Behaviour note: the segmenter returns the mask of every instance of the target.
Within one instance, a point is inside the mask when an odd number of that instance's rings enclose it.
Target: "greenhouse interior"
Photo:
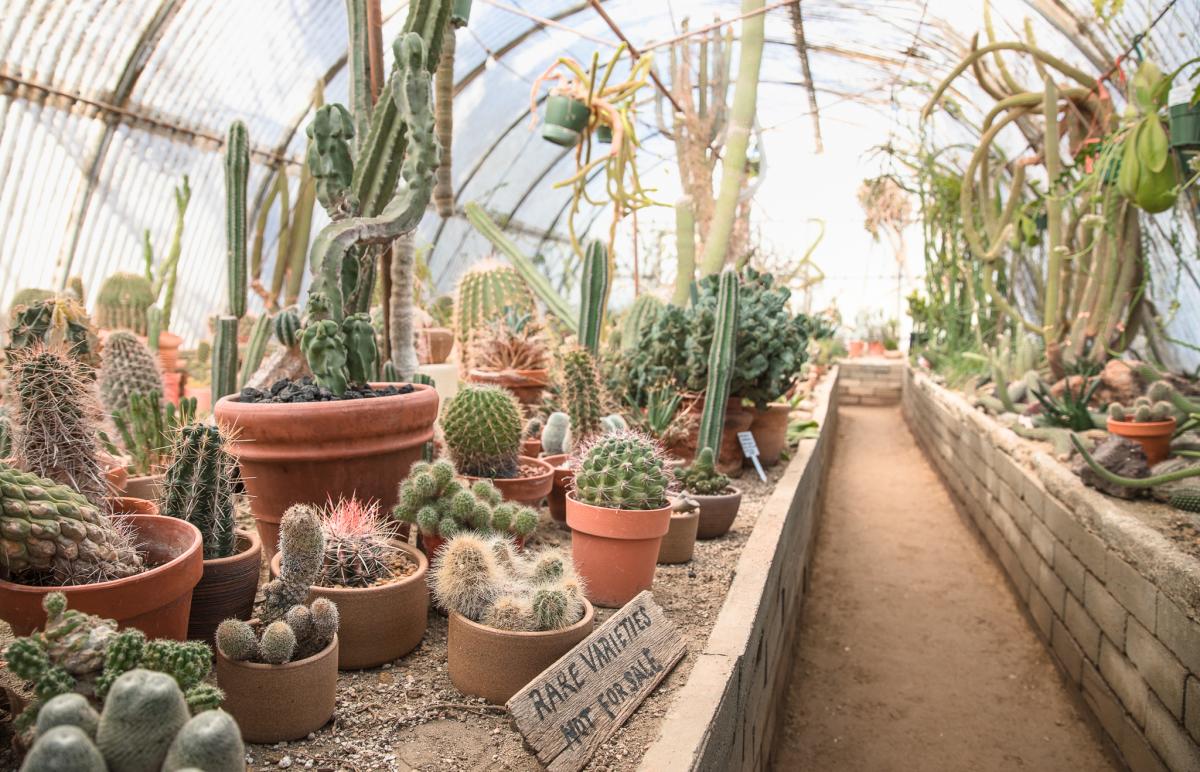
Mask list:
[[[0,0],[0,716],[0,769],[33,772],[312,770],[1107,770],[1200,771],[1200,0]]]

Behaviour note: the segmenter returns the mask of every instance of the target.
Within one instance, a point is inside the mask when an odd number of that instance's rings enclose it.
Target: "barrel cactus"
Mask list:
[[[673,478],[660,448],[655,441],[635,431],[627,430],[597,436],[577,451],[574,463],[575,473],[575,494],[581,502],[594,506],[628,510],[649,510],[660,509],[667,505],[666,495]]]
[[[96,302],[97,323],[101,328],[111,330],[130,330],[139,335],[145,336],[147,332],[147,311],[156,301],[151,281],[141,274],[120,272],[111,275],[102,282]]]
[[[162,514],[185,520],[200,529],[203,540],[203,555],[206,560],[231,556],[236,546],[235,521],[235,485],[236,460],[227,450],[220,429],[215,425],[193,423],[181,428],[175,436],[171,452],[171,460],[165,471],[159,502]]]
[[[467,475],[491,478],[511,478],[519,475],[518,459],[521,441],[522,423],[520,407],[515,397],[503,388],[487,385],[467,385],[460,389],[448,402],[442,416],[442,426],[448,450],[458,470]]]
[[[156,357],[149,350],[131,331],[120,330],[110,333],[105,341],[99,380],[102,403],[106,411],[111,414],[129,409],[129,398],[134,393],[146,394],[155,393],[162,394],[163,387]]]
[[[328,503],[321,515],[324,537],[324,561],[317,583],[324,586],[343,587],[368,587],[392,575],[388,559],[397,549],[388,542],[393,534],[382,519],[376,502],[363,502],[352,496]]]
[[[489,322],[503,318],[508,309],[520,314],[533,314],[535,310],[533,295],[517,271],[494,260],[486,260],[474,265],[459,278],[454,301],[454,327],[459,350],[468,361],[475,337],[483,332]],[[470,367],[474,363],[464,360],[464,365]]]

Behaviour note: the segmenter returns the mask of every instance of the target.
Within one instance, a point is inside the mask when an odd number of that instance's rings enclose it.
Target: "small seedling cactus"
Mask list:
[[[323,565],[325,546],[325,539],[319,512],[309,505],[297,504],[289,508],[281,520],[280,529],[279,551],[281,556],[279,577],[267,583],[264,587],[265,600],[259,618],[265,625],[282,618],[294,606],[304,603],[308,596],[311,586],[316,583]]]
[[[575,494],[581,502],[600,507],[629,510],[650,510],[659,509],[667,505],[666,495],[673,479],[660,447],[655,441],[636,431],[627,430],[597,436],[577,451],[574,461],[575,475]]]
[[[512,478],[519,476],[519,457],[522,427],[521,411],[518,402],[510,392],[499,387],[487,385],[468,385],[463,387],[448,401],[441,420],[447,448],[458,470],[467,475],[488,478]]]
[[[471,530],[486,534],[496,532],[523,538],[533,533],[538,521],[538,513],[531,508],[503,501],[500,491],[489,480],[478,480],[468,486],[458,479],[454,465],[444,459],[432,463],[420,462],[413,465],[408,478],[399,486],[398,501],[391,515],[397,520],[417,525],[423,535],[450,538],[461,532]]]
[[[288,609],[282,618],[263,624],[260,634],[250,622],[234,619],[225,620],[217,627],[216,642],[221,654],[233,661],[280,665],[310,657],[329,646],[338,630],[339,616],[336,604],[325,598],[317,598],[308,606],[297,604]]]
[[[171,461],[165,472],[159,502],[162,514],[185,520],[200,529],[203,541],[203,556],[205,560],[228,557],[234,554],[236,548],[234,483],[237,461],[227,450],[220,429],[214,425],[193,422],[179,430],[174,440]]]
[[[1132,407],[1127,407],[1119,403],[1111,403],[1108,410],[1109,417],[1114,421],[1143,423],[1168,421],[1173,417],[1175,408],[1170,401],[1162,400],[1152,402],[1149,397],[1139,397],[1134,403]]]
[[[131,331],[119,330],[109,334],[105,341],[99,380],[102,403],[106,411],[111,414],[129,409],[131,395],[135,393],[147,394],[154,393],[162,395],[163,387],[157,361],[145,345]]]
[[[691,494],[709,496],[722,494],[729,487],[730,481],[728,477],[718,472],[715,466],[715,454],[711,448],[703,448],[697,455],[693,463],[680,471],[678,478],[684,491]]]

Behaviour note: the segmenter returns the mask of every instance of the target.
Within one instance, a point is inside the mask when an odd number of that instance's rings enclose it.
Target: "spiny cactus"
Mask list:
[[[518,459],[522,426],[520,406],[513,395],[502,388],[486,385],[465,385],[447,402],[441,421],[447,447],[456,466],[462,472],[472,476],[492,478],[511,478],[519,475]]]
[[[655,441],[634,430],[600,435],[576,452],[575,463],[575,492],[580,501],[595,506],[629,510],[651,510],[667,506],[666,495],[672,479],[661,450]]]
[[[718,472],[715,467],[715,455],[712,448],[706,448],[700,450],[692,464],[679,471],[678,478],[684,491],[694,494],[710,496],[724,493],[731,483],[728,477]]]
[[[245,763],[245,750],[239,727],[231,715],[221,710],[212,710],[195,715],[179,730],[168,749],[162,768],[163,772],[182,772],[189,769],[202,770],[243,770]]]
[[[1165,399],[1152,402],[1149,397],[1138,397],[1132,407],[1128,408],[1119,403],[1111,403],[1108,410],[1109,417],[1114,421],[1143,423],[1166,421],[1173,417],[1175,408],[1173,404]]]
[[[381,519],[378,504],[374,502],[364,503],[353,497],[329,503],[322,513],[322,526],[324,533],[324,561],[317,583],[323,586],[348,587],[368,587],[393,575],[387,560],[397,549],[387,542],[394,534]]]
[[[279,343],[287,348],[296,349],[300,343],[300,320],[297,308],[291,307],[282,310],[275,316],[274,323],[275,336]]]
[[[311,587],[316,581],[323,565],[325,542],[319,512],[309,505],[295,504],[287,510],[280,523],[279,551],[281,555],[280,576],[264,585],[265,601],[260,614],[261,622],[267,624],[281,618],[293,606],[304,603]]]
[[[96,303],[97,324],[103,329],[114,330],[130,330],[139,335],[145,336],[147,332],[146,310],[155,303],[156,298],[150,281],[144,275],[132,273],[119,272],[111,275],[101,284]]]
[[[484,533],[497,532],[526,537],[536,529],[539,513],[531,508],[503,501],[500,491],[488,480],[477,480],[468,488],[456,478],[457,472],[451,462],[440,460],[433,463],[419,462],[413,466],[408,477],[399,485],[398,502],[391,515],[397,520],[417,525],[422,534],[450,538],[463,531],[472,530]]]
[[[180,399],[178,408],[171,402],[163,402],[161,394],[157,392],[146,394],[135,392],[129,395],[129,406],[127,410],[114,412],[112,418],[120,434],[125,451],[132,459],[131,470],[134,474],[147,475],[158,472],[169,460],[176,435],[180,428],[195,420],[197,402],[195,397]]]
[[[1182,394],[1168,381],[1159,380],[1151,383],[1146,396],[1152,402],[1166,401],[1172,404],[1177,412],[1186,415],[1200,412],[1200,400],[1193,400]]]
[[[94,737],[99,720],[99,714],[85,696],[78,693],[72,692],[59,695],[48,700],[38,712],[36,723],[36,731],[39,736],[58,726],[71,726],[79,728],[89,737]]]
[[[9,318],[13,317],[21,306],[28,306],[38,302],[55,296],[56,293],[52,290],[40,288],[20,288],[13,296],[9,305]]]
[[[547,368],[548,350],[542,325],[529,313],[520,314],[509,307],[500,318],[491,320],[473,338],[469,355],[472,367],[495,371],[512,370],[543,370]]]
[[[562,412],[553,412],[547,419],[541,434],[541,440],[543,452],[548,455],[556,455],[568,452],[568,437],[570,426],[570,420],[567,414]]]
[[[148,394],[153,393],[162,394],[163,386],[156,359],[134,333],[120,329],[109,334],[104,345],[100,375],[100,392],[104,408],[110,414],[128,410],[130,395],[134,393]]]
[[[91,737],[79,727],[67,725],[52,728],[40,736],[27,755],[21,767],[21,772],[108,772],[109,768],[104,757],[96,747]]]
[[[184,696],[173,679],[164,674],[138,669],[122,675],[109,691],[97,730],[96,745],[112,769],[117,772],[153,772],[159,769],[175,736],[188,720],[189,714]]]
[[[582,442],[601,431],[602,407],[602,393],[598,371],[595,359],[587,349],[578,346],[568,350],[562,357],[563,383],[569,416],[572,441],[576,443]]]
[[[91,369],[100,366],[100,347],[96,331],[81,302],[64,296],[56,296],[15,309],[10,321],[7,338],[9,342],[6,352],[7,357],[11,360],[17,352],[31,349],[39,344],[64,346],[70,356]]]
[[[1168,499],[1168,503],[1174,508],[1193,513],[1200,513],[1200,487],[1192,487],[1180,488],[1173,492]]]
[[[604,242],[598,239],[592,239],[586,247],[582,273],[578,339],[580,345],[590,351],[594,357],[599,356],[599,347],[609,286],[609,257],[607,248]]]
[[[260,636],[250,623],[236,619],[225,620],[217,627],[216,644],[221,653],[230,660],[280,665],[307,658],[323,650],[331,643],[339,625],[339,615],[337,605],[325,598],[317,598],[308,606],[297,604],[290,608],[282,618],[264,624]]]
[[[454,324],[457,343],[464,360],[463,365],[468,368],[476,364],[470,359],[474,338],[483,332],[489,321],[500,319],[511,309],[518,314],[534,314],[535,306],[531,292],[517,271],[494,260],[485,260],[474,265],[463,274],[458,281],[454,302]]]
[[[733,268],[727,267],[721,274],[716,302],[711,347],[708,353],[707,382],[697,444],[699,448],[710,448],[719,452],[721,446],[726,407],[730,394],[735,358],[737,354],[737,341],[739,318],[739,279]]]
[[[234,483],[237,461],[228,451],[219,428],[215,425],[193,423],[181,428],[176,435],[171,452],[171,462],[165,471],[159,502],[162,514],[186,520],[200,530],[203,540],[203,555],[205,560],[232,556],[236,548]]]

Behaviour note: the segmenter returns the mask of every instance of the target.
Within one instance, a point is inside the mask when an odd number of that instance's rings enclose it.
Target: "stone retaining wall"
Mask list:
[[[991,546],[1063,673],[1083,698],[1126,763],[1134,770],[1200,771],[1200,577],[1200,561],[1123,509],[1123,504],[1084,486],[1063,464],[1019,438],[922,373],[906,369],[902,408],[912,431],[943,476],[960,508],[965,510]]]
[[[842,360],[839,364],[840,373],[838,387],[839,402],[843,405],[865,405],[874,406],[894,404],[900,402],[903,376],[906,365],[904,359],[890,359],[879,357]]]
[[[729,591],[704,649],[694,654],[696,663],[662,723],[659,737],[644,755],[640,770],[655,772],[666,770],[761,770],[767,766],[777,721],[776,711],[791,668],[797,617],[808,583],[808,571],[824,479],[836,434],[839,373],[836,369],[818,388],[819,439],[802,441],[758,519],[742,551]]]

